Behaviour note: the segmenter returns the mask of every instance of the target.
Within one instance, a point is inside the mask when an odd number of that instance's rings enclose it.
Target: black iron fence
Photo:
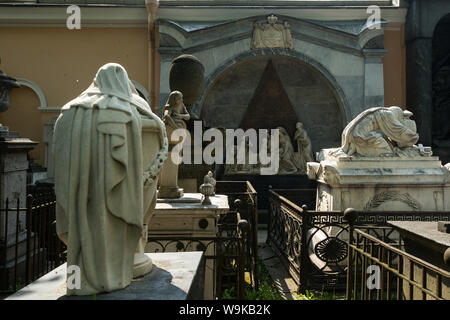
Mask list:
[[[27,195],[26,205],[22,208],[19,199],[13,202],[6,200],[4,208],[0,208],[0,225],[2,229],[0,241],[0,294],[4,295],[12,293],[40,277],[65,262],[65,246],[56,235],[55,214],[55,194],[51,191],[41,191]]]
[[[259,284],[257,269],[257,265],[258,233],[258,217],[258,200],[257,193],[250,182],[246,181],[217,181],[216,186],[216,193],[227,195],[231,213],[238,210],[243,220],[244,218],[248,223],[248,229],[244,238],[245,263],[245,270],[248,274],[253,287],[257,288]],[[219,222],[219,224],[225,222],[226,216],[223,216]]]
[[[7,295],[12,293],[47,273],[66,261],[66,248],[56,235],[55,195],[52,186],[38,186],[27,190],[31,193],[27,198],[26,205],[21,207],[19,199],[12,204],[7,200],[5,207],[0,209],[0,284],[0,295]],[[220,217],[216,236],[211,238],[179,237],[169,237],[163,238],[149,237],[149,241],[157,244],[159,252],[200,250],[206,252],[205,259],[214,263],[216,296],[221,298],[223,289],[235,287],[237,298],[242,298],[244,293],[245,274],[249,275],[252,287],[257,285],[256,261],[257,257],[257,194],[247,181],[233,181],[229,182],[217,181],[217,194],[227,194],[231,212]]]
[[[361,230],[355,229],[349,235],[349,247],[346,293],[347,300],[450,300],[450,273],[401,250],[401,243],[389,244]]]
[[[151,252],[171,252],[204,251],[206,269],[211,268],[213,278],[205,281],[213,280],[211,284],[214,291],[214,298],[221,298],[222,294],[225,289],[235,288],[236,292],[236,299],[244,299],[245,278],[247,253],[246,242],[249,230],[249,224],[246,220],[241,218],[240,212],[230,212],[223,217],[218,225],[218,234],[214,237],[198,237],[148,236],[148,246],[154,248]]]
[[[299,287],[299,292],[306,289],[329,290],[346,290],[347,272],[348,242],[350,230],[349,221],[353,221],[352,228],[358,228],[373,237],[389,245],[399,245],[400,236],[395,230],[387,226],[387,221],[450,221],[450,212],[411,211],[405,212],[382,212],[346,210],[346,212],[336,211],[321,212],[307,209],[313,204],[311,190],[269,190],[269,214],[267,243],[279,257],[281,261]]]

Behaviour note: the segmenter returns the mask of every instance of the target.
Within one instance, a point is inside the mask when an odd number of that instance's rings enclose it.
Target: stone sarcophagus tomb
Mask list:
[[[397,107],[374,107],[363,112],[347,125],[342,134],[342,144],[341,148],[323,149],[319,152],[317,162],[308,162],[308,175],[310,179],[315,179],[318,183],[317,187],[316,210],[323,211],[342,210],[351,207],[361,211],[450,211],[450,165],[443,166],[438,157],[432,156],[431,148],[416,144],[419,138],[414,121],[410,119],[412,113]]]

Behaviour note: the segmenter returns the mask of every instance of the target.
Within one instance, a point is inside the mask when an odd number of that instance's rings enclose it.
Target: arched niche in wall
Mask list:
[[[433,123],[432,130],[433,140],[435,144],[440,145],[443,141],[447,141],[447,146],[450,146],[450,64],[450,43],[449,39],[450,31],[450,14],[448,14],[442,18],[436,26],[433,36],[433,41],[432,45],[433,49],[432,75],[433,79],[432,81],[433,109]]]
[[[134,80],[131,80],[137,91],[140,96],[148,102],[149,102],[149,93],[147,89],[142,85],[138,82]]]
[[[311,140],[314,153],[322,148],[336,147],[341,145],[341,135],[344,125],[348,121],[344,111],[345,105],[337,85],[332,83],[329,78],[313,66],[303,61],[290,56],[274,55],[259,55],[247,58],[233,64],[221,72],[214,78],[206,81],[206,87],[196,111],[207,127],[238,128],[248,119],[249,108],[258,109],[258,102],[260,106],[261,116],[266,118],[257,120],[267,123],[271,128],[286,127],[291,136],[290,128],[297,121],[302,122]],[[265,105],[267,100],[271,100],[273,107]],[[272,95],[279,95],[280,100],[273,99]],[[273,84],[265,87],[264,80]],[[262,99],[258,100],[258,95],[262,95]],[[264,97],[266,89],[268,96]],[[274,87],[278,87],[271,92]]]

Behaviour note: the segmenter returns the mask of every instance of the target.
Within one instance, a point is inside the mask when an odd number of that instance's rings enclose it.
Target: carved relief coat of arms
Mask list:
[[[293,43],[291,34],[290,30],[290,26],[288,22],[277,23],[278,19],[275,15],[271,15],[267,18],[267,22],[259,21],[255,23],[254,28],[252,43],[252,49],[261,48],[286,48],[293,49]]]

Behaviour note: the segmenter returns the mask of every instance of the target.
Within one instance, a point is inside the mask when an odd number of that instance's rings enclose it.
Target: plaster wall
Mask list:
[[[0,37],[1,49],[0,53],[1,63],[0,68],[9,76],[31,80],[40,87],[45,96],[48,109],[39,111],[40,102],[35,92],[26,86],[13,90],[11,96],[11,106],[9,110],[0,114],[0,123],[8,126],[11,131],[18,131],[22,136],[41,143],[29,155],[41,165],[45,165],[45,149],[42,141],[44,124],[60,113],[57,109],[77,96],[89,86],[99,67],[108,62],[116,62],[124,66],[130,78],[148,88],[148,45],[146,28],[83,28],[79,30],[73,30],[57,27],[0,27]]]

